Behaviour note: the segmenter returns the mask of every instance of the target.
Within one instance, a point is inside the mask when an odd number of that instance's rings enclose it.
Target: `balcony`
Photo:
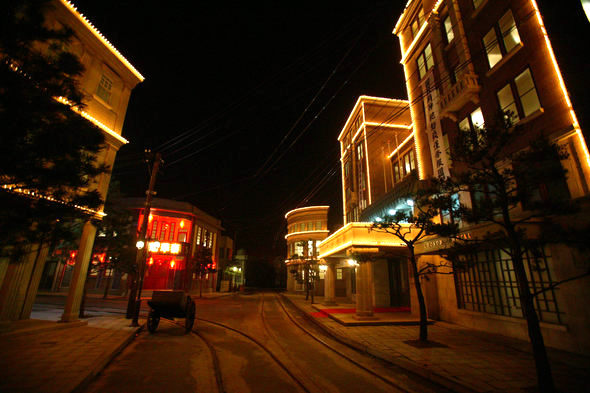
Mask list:
[[[457,122],[457,118],[455,112],[459,111],[463,106],[469,102],[477,103],[479,100],[478,94],[481,89],[475,74],[463,74],[457,82],[446,93],[441,96],[440,104],[441,114],[442,117],[448,117]]]

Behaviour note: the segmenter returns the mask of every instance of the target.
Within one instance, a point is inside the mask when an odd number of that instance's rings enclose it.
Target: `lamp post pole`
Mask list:
[[[132,326],[139,326],[138,320],[141,303],[141,295],[144,279],[148,244],[146,238],[147,229],[151,207],[152,196],[155,195],[154,190],[158,171],[162,162],[161,153],[156,153],[154,157],[148,190],[146,192],[146,198],[144,207],[143,216],[138,242],[143,242],[143,247],[139,248],[137,253],[136,262],[138,266],[138,274],[139,274],[137,295],[132,323]]]

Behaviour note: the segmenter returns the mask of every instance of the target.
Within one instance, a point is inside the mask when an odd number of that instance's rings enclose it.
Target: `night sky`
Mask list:
[[[362,94],[395,98],[407,98],[398,41],[391,32],[407,0],[342,2],[338,1],[180,2],[157,2],[115,0],[87,1],[74,3],[147,79],[132,91],[123,134],[131,143],[120,150],[114,169],[114,178],[120,181],[123,193],[129,196],[143,196],[149,180],[142,153],[146,147],[162,153],[165,163],[156,187],[159,197],[188,201],[222,220],[225,227],[236,235],[238,247],[257,257],[285,256],[285,213],[293,208],[314,204],[331,205],[330,226],[333,230],[342,225],[341,183],[337,137],[358,96]],[[588,45],[581,38],[590,36],[590,25],[584,15],[579,1],[569,0],[565,2],[544,1],[540,5],[583,128],[588,122],[582,114],[590,112],[586,91],[588,79],[578,51]]]

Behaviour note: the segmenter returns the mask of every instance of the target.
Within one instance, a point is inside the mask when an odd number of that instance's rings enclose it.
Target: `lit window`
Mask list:
[[[480,130],[484,127],[485,124],[481,108],[477,108],[468,116],[462,120],[459,124],[459,128],[463,131],[470,132],[472,136],[474,143],[478,141],[481,136]]]
[[[473,0],[474,9],[480,8],[479,7],[483,2],[485,0]]]
[[[393,164],[394,182],[396,183],[410,174],[416,168],[415,155],[413,148],[408,151],[402,155],[398,156],[392,157]]]
[[[423,52],[419,55],[417,59],[417,63],[419,74],[419,79],[421,79],[426,75],[427,71],[431,69],[434,65],[434,60],[433,58],[431,44],[428,44],[425,48]]]
[[[511,121],[516,123],[519,119],[518,111],[514,97],[512,91],[511,85],[509,84],[503,88],[498,91],[497,95],[500,106],[501,111],[507,115],[505,116],[510,116]]]
[[[198,226],[197,229],[196,240],[196,244],[199,245],[201,244],[201,240],[202,228]]]
[[[168,240],[170,241],[174,241],[175,227],[175,222],[172,222],[170,226],[170,232]]]
[[[314,242],[311,240],[310,239],[307,243],[307,256],[311,257],[314,256]]]
[[[337,268],[336,271],[336,279],[338,280],[342,280],[343,278],[343,269],[341,268]]]
[[[321,221],[316,221],[315,224],[315,230],[320,230],[322,229],[322,225]]]
[[[413,37],[414,39],[417,35],[422,25],[424,24],[425,20],[424,10],[421,8],[411,25],[412,38]]]
[[[523,112],[524,117],[528,116],[534,112],[541,108],[540,102],[536,91],[534,82],[531,74],[530,69],[527,68],[526,70],[515,78],[515,82],[520,100]]]
[[[104,102],[109,103],[110,101],[111,96],[112,82],[109,78],[104,75],[102,75],[96,91],[96,95],[101,98]]]
[[[500,108],[503,112],[511,112],[512,121],[516,122],[520,119],[526,117],[539,110],[541,107],[540,103],[530,69],[527,69],[517,76],[515,79],[498,91],[497,95]]]
[[[449,43],[454,39],[454,33],[452,27],[452,23],[449,15],[444,19],[443,23],[445,35],[448,44]]]
[[[179,232],[178,235],[178,242],[186,242],[186,238],[187,234],[186,232]]]
[[[487,55],[488,61],[490,68],[493,68],[505,55],[518,46],[521,42],[520,38],[512,12],[509,10],[501,17],[497,24],[494,25],[483,38],[483,42]]]
[[[157,220],[154,220],[152,224],[152,230],[150,238],[153,239],[157,238],[156,237],[157,229],[157,224],[158,224]]]

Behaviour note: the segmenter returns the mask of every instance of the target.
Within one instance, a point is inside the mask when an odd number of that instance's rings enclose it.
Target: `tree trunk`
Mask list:
[[[137,294],[137,276],[135,272],[130,272],[132,273],[128,273],[128,280],[130,280],[128,285],[130,286],[128,302],[126,313],[126,319],[132,319],[135,311],[135,302]]]
[[[84,318],[85,316],[85,305],[87,296],[88,288],[88,281],[91,274],[92,268],[92,261],[90,261],[90,265],[87,270],[87,274],[86,279],[84,285],[82,297],[80,305],[79,314],[79,318]]]
[[[512,258],[515,274],[518,282],[521,306],[527,322],[528,332],[532,347],[536,368],[539,392],[544,393],[555,393],[555,388],[552,376],[551,369],[540,327],[540,323],[536,312],[534,308],[534,298],[530,290],[529,283],[526,274],[522,257],[522,252],[520,246],[515,246],[512,250]]]
[[[414,278],[415,287],[419,305],[420,318],[419,327],[419,340],[424,342],[428,341],[427,322],[427,315],[425,301],[421,285],[417,267],[417,262],[415,256],[413,247],[408,247],[410,254],[410,261]]]

